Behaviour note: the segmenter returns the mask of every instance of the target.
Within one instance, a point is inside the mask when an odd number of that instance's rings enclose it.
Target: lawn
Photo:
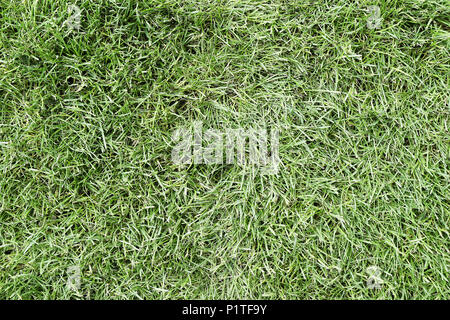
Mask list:
[[[450,6],[446,0],[390,0],[383,1],[319,0],[130,0],[126,1],[4,0],[0,5],[0,299],[449,299],[450,238],[449,43]],[[262,174],[259,167],[248,164],[176,164],[172,158],[174,131],[200,121],[204,129],[261,128],[279,131],[279,168],[275,174]]]

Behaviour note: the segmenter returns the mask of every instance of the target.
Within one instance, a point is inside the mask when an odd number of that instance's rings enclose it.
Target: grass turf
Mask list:
[[[449,299],[449,292],[449,65],[449,5],[445,0],[374,1],[326,0],[286,1],[195,1],[191,0],[105,1],[1,1],[0,7],[0,299],[60,298],[113,299],[221,298],[304,299]],[[179,168],[171,162],[171,134],[176,128],[201,120],[205,128],[250,127],[259,122],[280,130],[280,157],[283,162],[277,175],[261,176],[252,168],[233,165],[195,165]],[[82,9],[80,31],[67,28],[68,8],[72,2]],[[67,289],[68,267],[80,266],[82,286],[76,291]],[[378,5],[383,19],[379,29],[369,29],[367,6]],[[379,289],[367,288],[368,268],[376,265],[383,281]]]

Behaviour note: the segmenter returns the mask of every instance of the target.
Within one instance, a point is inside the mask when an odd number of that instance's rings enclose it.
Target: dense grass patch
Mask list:
[[[13,0],[0,2],[0,299],[61,298],[113,299],[222,298],[340,299],[344,298],[449,299],[449,152],[449,7],[445,0],[339,1],[226,0],[214,1],[175,0],[117,1]],[[251,127],[257,123],[280,129],[280,155],[282,164],[277,175],[261,176],[255,168],[230,165],[192,165],[180,168],[171,162],[172,131],[201,120],[206,128]],[[77,293],[66,288],[67,269],[75,265],[81,268],[81,286]],[[81,30],[70,30],[66,24],[69,4],[77,4],[81,10]],[[367,28],[368,5],[379,5],[382,18],[380,29]],[[382,288],[370,290],[366,284],[370,265],[381,269]]]

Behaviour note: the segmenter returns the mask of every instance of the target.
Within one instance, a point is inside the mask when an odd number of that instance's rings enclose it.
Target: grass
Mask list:
[[[112,1],[14,0],[0,2],[0,299],[409,299],[448,299],[450,295],[449,274],[449,154],[449,6],[445,0],[328,1],[236,0],[203,1],[183,0]],[[259,123],[280,129],[280,169],[277,175],[261,176],[254,168],[231,165],[194,165],[179,167],[171,163],[172,131],[200,120],[205,128],[249,128]],[[367,6],[378,5],[383,19],[379,29],[367,28]],[[73,3],[81,9],[81,30],[67,28],[68,8]],[[78,291],[67,289],[68,268],[80,266],[81,286]],[[378,267],[383,281],[379,289],[367,288],[370,266]]]

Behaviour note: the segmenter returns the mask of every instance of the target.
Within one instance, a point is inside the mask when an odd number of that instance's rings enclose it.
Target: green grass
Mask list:
[[[266,1],[236,0],[206,1],[182,0],[111,1],[14,0],[0,2],[0,299],[177,299],[181,298],[288,299],[446,299],[450,298],[449,269],[450,176],[449,171],[449,6],[446,0],[351,1],[347,0]],[[192,165],[179,168],[171,162],[172,131],[201,120],[205,128],[249,127],[262,122],[271,128],[280,128],[280,169],[277,175],[261,176],[255,168],[232,165]],[[69,17],[68,6],[75,2],[82,10],[80,31],[70,31],[64,23]],[[379,29],[367,28],[367,6],[379,5],[383,20]],[[81,287],[77,292],[67,289],[68,268],[78,264],[81,270]],[[380,289],[367,288],[369,266],[378,266],[383,282]]]

